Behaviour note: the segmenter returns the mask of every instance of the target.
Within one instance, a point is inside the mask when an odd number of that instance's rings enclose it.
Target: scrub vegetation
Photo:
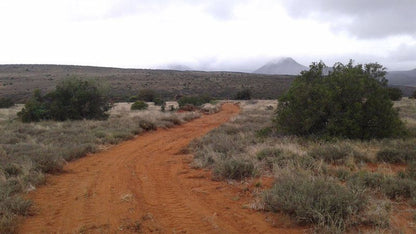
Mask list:
[[[412,215],[415,211],[416,197],[415,163],[416,159],[416,103],[413,99],[403,98],[399,101],[391,102],[387,89],[383,82],[382,67],[374,64],[367,69],[362,66],[340,65],[334,73],[334,78],[326,84],[322,79],[331,79],[325,76],[318,75],[322,70],[324,64],[315,64],[294,81],[294,86],[278,102],[268,101],[242,101],[240,105],[242,110],[239,116],[192,143],[190,147],[195,153],[193,167],[212,169],[212,175],[214,180],[234,180],[249,181],[257,177],[274,177],[274,184],[269,188],[264,188],[260,194],[253,194],[262,200],[256,207],[290,217],[297,224],[310,226],[318,233],[333,233],[356,232],[364,230],[378,232],[414,232]],[[342,79],[343,74],[351,78],[359,76],[362,81],[352,82],[354,87],[358,83],[370,85],[376,94],[367,93],[368,88],[351,87],[352,90],[362,90],[362,95],[348,107],[354,95],[338,97],[339,93],[348,94],[336,87],[345,87],[335,82],[348,83]],[[319,92],[325,92],[329,95],[322,99]],[[302,109],[296,109],[295,103],[301,103]],[[319,104],[314,103],[309,95],[315,97]],[[301,86],[305,93],[295,89]],[[372,72],[380,75],[377,80]],[[376,115],[379,121],[373,121]],[[333,95],[329,92],[340,92]],[[381,107],[382,113],[377,112]]]
[[[24,123],[19,120],[16,113],[22,109],[22,105],[7,109],[0,109],[0,233],[14,233],[17,224],[18,216],[31,215],[31,202],[22,197],[22,193],[30,191],[45,182],[45,173],[60,173],[67,162],[109,147],[109,146],[134,137],[138,134],[158,128],[168,128],[199,117],[200,113],[194,112],[179,113],[173,112],[161,112],[160,107],[150,104],[148,110],[138,111],[130,111],[130,103],[118,103],[110,110],[108,119],[102,121],[96,120],[68,120],[60,122],[50,120],[28,123]]]

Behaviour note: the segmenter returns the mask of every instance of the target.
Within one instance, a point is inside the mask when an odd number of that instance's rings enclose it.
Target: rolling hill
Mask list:
[[[0,97],[8,97],[17,102],[23,102],[30,97],[35,89],[40,89],[43,93],[53,90],[58,82],[64,78],[74,76],[82,78],[94,78],[107,83],[110,87],[110,92],[115,101],[127,100],[131,96],[136,94],[140,89],[150,89],[154,90],[162,96],[166,98],[172,98],[179,94],[182,95],[194,95],[203,94],[223,99],[231,98],[239,91],[246,88],[251,90],[254,98],[271,99],[276,98],[286,91],[294,78],[293,76],[271,75],[231,72],[178,71],[170,70],[129,69],[83,66],[55,65],[0,65]]]
[[[385,77],[389,80],[389,84],[393,85],[397,85],[406,86],[416,87],[416,69],[412,69],[414,70],[404,71],[394,71],[388,72],[387,76]]]

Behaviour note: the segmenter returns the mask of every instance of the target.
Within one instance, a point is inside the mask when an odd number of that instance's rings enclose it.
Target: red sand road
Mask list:
[[[185,155],[180,153],[192,140],[203,135],[227,121],[239,112],[239,107],[232,104],[224,104],[220,113],[204,116],[186,124],[169,129],[161,129],[141,135],[134,139],[113,147],[106,151],[91,155],[68,164],[64,169],[64,173],[48,177],[47,184],[30,193],[28,197],[34,201],[36,214],[23,220],[19,229],[19,233],[123,233],[127,232],[186,233],[285,233],[302,232],[296,228],[275,228],[265,214],[243,207],[244,199],[235,198],[241,191],[237,186],[211,180],[209,171],[189,168],[189,163],[192,159],[192,155]]]

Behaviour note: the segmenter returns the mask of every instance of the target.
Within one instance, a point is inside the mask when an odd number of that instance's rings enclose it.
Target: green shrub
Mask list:
[[[384,182],[382,185],[382,189],[383,193],[391,199],[404,198],[412,198],[416,201],[416,181],[408,179],[397,178],[393,177],[389,177],[384,180]]]
[[[131,106],[131,110],[144,110],[148,108],[148,104],[142,101],[138,101],[134,102]]]
[[[6,174],[6,177],[10,177],[17,176],[22,173],[22,170],[18,165],[14,164],[9,164],[5,166],[4,169],[3,169]]]
[[[405,170],[405,177],[416,181],[416,161],[411,161],[413,162],[410,162],[407,166]]]
[[[17,224],[16,219],[17,219],[16,215],[14,215],[10,213],[2,213],[4,214],[0,215],[0,233],[14,233],[16,232]]]
[[[29,209],[33,203],[29,200],[27,200],[19,196],[10,196],[12,197],[8,197],[1,202],[0,205],[0,211],[6,211],[12,213],[16,215],[28,215],[29,213]]]
[[[153,101],[155,105],[160,106],[164,106],[165,105],[165,101],[161,98],[155,98]]]
[[[309,71],[303,71],[300,76],[295,79],[290,88],[280,99],[275,119],[276,124],[279,130],[286,133],[300,135],[326,135],[336,137],[370,139],[396,136],[404,133],[404,125],[400,120],[397,111],[393,108],[393,104],[388,95],[385,76],[385,69],[380,65],[376,64],[358,65],[354,66],[351,61],[347,66],[340,63],[334,65],[334,70],[327,75],[323,74],[325,63],[312,64]]]
[[[251,91],[248,89],[244,89],[244,90],[237,92],[234,98],[234,99],[239,100],[250,100],[251,98]]]
[[[178,101],[179,106],[182,107],[186,105],[201,106],[202,104],[209,103],[213,99],[207,96],[183,96],[185,97],[181,97]]]
[[[403,96],[403,95],[402,91],[398,88],[393,88],[389,87],[388,89],[388,93],[389,97],[392,101],[399,101]]]
[[[39,90],[36,90],[33,97],[26,103],[24,108],[17,114],[23,122],[27,122],[38,121],[47,119],[51,119],[59,121],[63,121],[69,119],[73,120],[90,119],[106,119],[108,116],[107,111],[112,107],[107,92],[103,87],[98,85],[95,81],[89,80],[83,80],[76,78],[69,78],[63,80],[56,86],[56,90],[42,96]]]
[[[351,217],[361,212],[365,206],[367,200],[362,191],[357,191],[351,190],[327,178],[321,177],[313,177],[309,175],[293,174],[289,175],[283,175],[278,178],[274,186],[269,190],[264,193],[264,202],[268,210],[285,212],[296,219],[299,224],[316,224],[320,226],[335,226],[343,229],[349,225],[349,221]]]
[[[24,107],[21,111],[17,113],[18,117],[24,122],[30,122],[44,120],[49,119],[51,118],[50,111],[46,103],[43,102],[43,97],[42,99],[41,91],[37,89],[34,93],[33,97],[27,101]]]
[[[141,120],[139,123],[140,128],[141,128],[146,131],[156,130],[157,126],[152,122],[145,120]]]
[[[337,144],[327,144],[312,148],[308,153],[310,156],[316,159],[323,159],[325,162],[330,163],[335,163],[339,164],[341,163],[345,163],[348,157],[352,157],[358,161],[363,161],[367,162],[368,160],[363,154],[353,149],[350,145],[346,144],[339,143]]]
[[[264,161],[267,167],[271,169],[272,169],[274,165],[278,166],[279,167],[285,167],[291,163],[293,163],[295,159],[295,154],[279,149],[269,148],[267,148],[260,151],[256,154],[257,159],[260,161]]]
[[[157,97],[157,95],[155,91],[150,89],[142,89],[144,90],[140,90],[138,96],[137,94],[138,99],[146,102],[154,102]]]
[[[350,177],[351,173],[350,171],[344,168],[340,168],[336,170],[335,173],[336,176],[339,180],[344,182]]]
[[[0,108],[9,108],[13,106],[14,106],[14,102],[9,98],[0,98]]]
[[[253,163],[253,162],[245,160],[230,159],[226,159],[224,160],[215,164],[213,172],[214,178],[219,179],[233,179],[240,180],[255,175],[255,167]]]
[[[347,184],[351,187],[369,188],[375,189],[379,189],[382,187],[386,177],[385,175],[378,173],[374,173],[366,171],[361,171],[351,175],[348,179]]]
[[[413,90],[412,96],[411,94],[410,98],[416,99],[416,90],[414,92]]]
[[[132,96],[131,95],[128,99],[129,102],[135,102],[139,100],[139,97],[136,95]]]
[[[256,136],[260,138],[264,138],[269,136],[273,133],[273,129],[270,127],[266,127],[264,128],[263,128],[259,130],[256,131]]]
[[[391,163],[404,163],[416,160],[416,145],[412,144],[402,143],[398,143],[400,144],[385,147],[385,148],[378,151],[376,157],[378,161],[386,162]]]

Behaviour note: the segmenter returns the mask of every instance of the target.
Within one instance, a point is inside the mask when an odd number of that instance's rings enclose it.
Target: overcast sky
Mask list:
[[[279,57],[291,57],[305,65],[321,60],[330,65],[338,61],[347,63],[350,58],[360,63],[378,62],[386,66],[391,70],[407,70],[416,68],[416,0],[231,0],[35,0],[0,0],[0,64],[66,64],[142,68],[154,68],[170,64],[179,64],[198,69],[217,70],[233,70],[252,71],[271,59]]]

